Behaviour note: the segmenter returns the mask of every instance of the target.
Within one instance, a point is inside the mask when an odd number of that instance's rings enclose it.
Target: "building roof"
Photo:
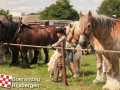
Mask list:
[[[7,23],[8,22],[7,18],[3,15],[0,15],[0,21],[4,22],[2,23]]]
[[[27,24],[31,22],[39,22],[39,15],[27,15],[22,17],[22,22],[25,24]]]

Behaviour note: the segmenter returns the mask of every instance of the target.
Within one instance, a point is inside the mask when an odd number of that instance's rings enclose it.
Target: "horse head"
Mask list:
[[[73,23],[70,23],[66,28],[67,41],[70,42],[71,42],[73,34],[73,28],[72,30],[73,26]]]
[[[67,27],[66,32],[67,36],[67,40],[68,42],[74,44],[72,45],[76,47],[78,44],[79,40],[80,32],[79,33],[80,29],[79,22],[77,21],[73,22],[75,23],[70,23]]]
[[[87,48],[88,44],[89,46],[90,41],[90,37],[92,30],[93,26],[92,19],[92,13],[90,10],[87,15],[83,15],[81,11],[79,15],[80,16],[79,23],[80,27],[80,31],[78,32],[80,32],[79,43],[83,48]]]

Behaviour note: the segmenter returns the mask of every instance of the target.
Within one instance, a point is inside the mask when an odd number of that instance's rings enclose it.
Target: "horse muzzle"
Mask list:
[[[79,45],[83,48],[87,48],[87,47],[89,44],[89,39],[84,35],[80,35],[79,41]]]

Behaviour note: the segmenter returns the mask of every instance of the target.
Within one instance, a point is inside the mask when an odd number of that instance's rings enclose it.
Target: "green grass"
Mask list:
[[[77,78],[71,78],[71,76],[70,72],[67,66],[67,79],[69,86],[65,86],[62,82],[57,83],[51,82],[48,71],[47,70],[47,66],[42,62],[44,61],[39,61],[39,63],[35,65],[33,65],[32,64],[31,69],[24,69],[17,67],[9,67],[9,65],[11,57],[6,57],[7,61],[6,59],[7,64],[3,65],[0,65],[0,74],[4,74],[13,76],[19,78],[19,77],[24,78],[31,78],[31,77],[35,78],[39,78],[42,80],[38,83],[35,84],[39,84],[41,86],[38,88],[33,88],[32,90],[101,90],[101,89],[104,84],[105,83],[102,83],[98,85],[93,85],[92,82],[95,77],[96,73],[96,60],[95,55],[87,55],[82,57],[83,61],[82,59],[82,65],[80,71],[81,69],[81,77]],[[11,90],[31,90],[30,88],[18,88],[20,89],[15,88],[11,88]],[[25,83],[30,83],[34,84],[36,83],[34,82],[16,82],[17,84],[22,83],[27,84]],[[7,90],[9,89],[1,88],[0,86],[0,90]],[[50,56],[52,53],[51,51]]]

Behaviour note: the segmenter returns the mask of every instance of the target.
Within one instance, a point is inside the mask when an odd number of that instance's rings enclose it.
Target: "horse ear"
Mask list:
[[[92,13],[89,9],[88,16],[91,17],[92,17]]]
[[[70,23],[69,26],[71,29],[73,25]]]
[[[79,15],[79,17],[83,16],[83,14],[80,10]]]

